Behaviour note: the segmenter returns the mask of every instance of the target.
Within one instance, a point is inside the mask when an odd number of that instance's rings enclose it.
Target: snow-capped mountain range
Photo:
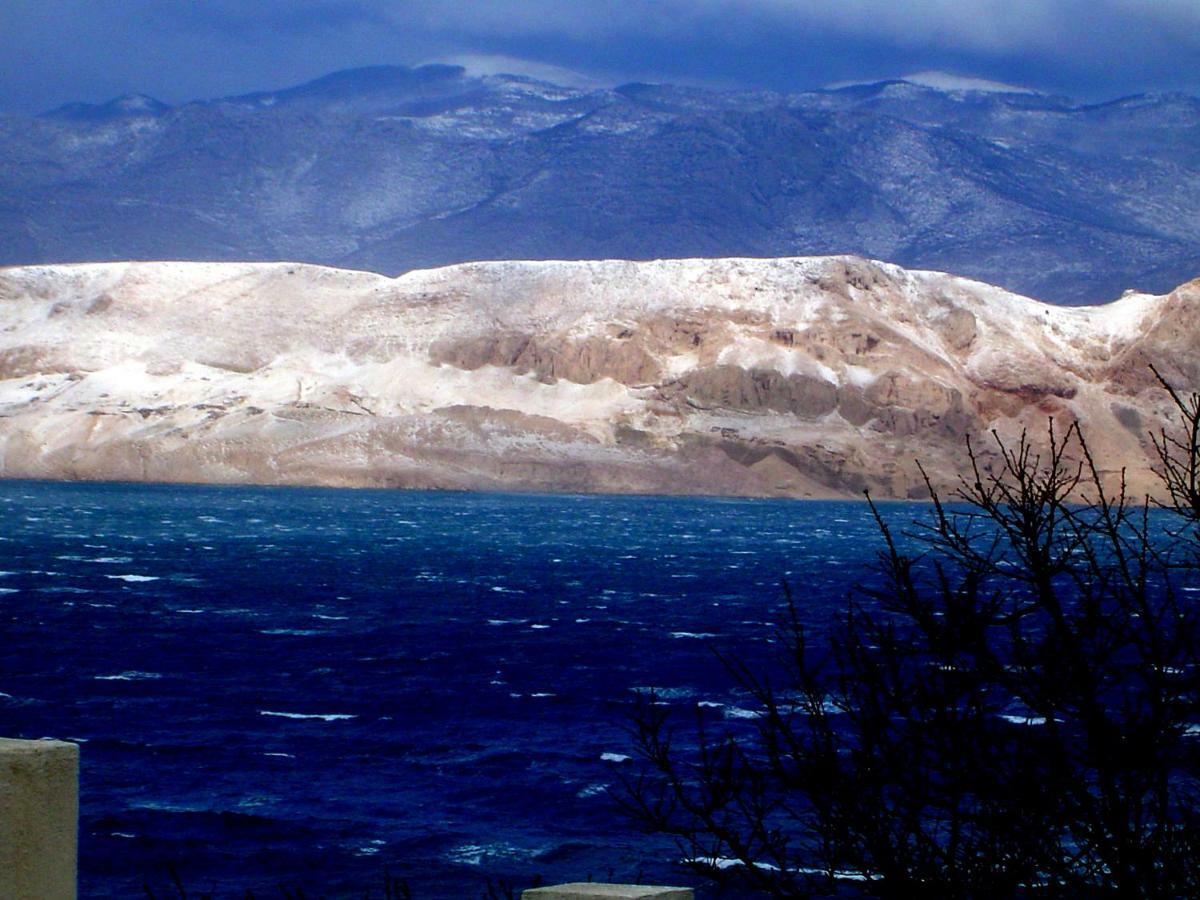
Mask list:
[[[1138,96],[1092,105],[980,81],[924,72],[898,80],[794,94],[630,84],[614,88],[564,87],[522,76],[471,74],[460,66],[438,65],[417,68],[381,67],[341,72],[289,89],[173,106],[136,94],[99,105],[72,104],[38,117],[0,117],[0,262],[14,264],[138,259],[295,260],[391,273],[470,260],[776,256],[853,253],[915,267],[952,271],[1056,303],[1102,302],[1131,289],[1162,292],[1200,273],[1200,100],[1182,95]]]

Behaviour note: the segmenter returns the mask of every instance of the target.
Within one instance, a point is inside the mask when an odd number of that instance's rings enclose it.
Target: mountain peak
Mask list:
[[[490,77],[511,78],[520,81],[531,81],[563,88],[587,90],[604,87],[607,83],[588,74],[548,63],[502,55],[486,54],[465,54],[445,58],[434,64],[462,69],[468,77]]]
[[[902,76],[901,80],[909,83],[944,91],[969,91],[993,93],[1008,93],[1031,94],[1038,92],[1028,88],[997,81],[934,70],[927,70]]]
[[[153,97],[139,93],[129,93],[100,104],[81,102],[66,104],[49,111],[43,115],[49,118],[89,121],[105,121],[118,119],[156,117],[161,116],[172,108]]]
[[[304,90],[312,92],[351,91],[385,89],[397,86],[459,79],[466,73],[462,66],[437,63],[415,67],[396,65],[378,65],[339,70],[288,90]]]
[[[315,102],[346,102],[365,98],[406,96],[458,86],[468,77],[462,65],[430,64],[416,67],[397,65],[379,65],[340,70],[300,84],[274,91],[264,91],[228,98],[235,102],[250,103],[259,106],[272,106],[278,103]]]
[[[962,75],[935,70],[926,70],[897,77],[870,82],[864,81],[847,81],[826,85],[826,90],[842,90],[856,88],[883,88],[896,85],[911,85],[943,92],[968,92],[1022,94],[1036,94],[1040,92],[1029,88],[977,77]]]

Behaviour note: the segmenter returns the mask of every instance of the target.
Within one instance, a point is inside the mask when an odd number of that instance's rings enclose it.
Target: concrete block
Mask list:
[[[76,896],[79,747],[75,744],[57,741],[31,741],[0,738],[0,898],[7,900],[73,900]]]
[[[693,900],[693,890],[688,888],[657,886],[583,883],[572,883],[525,890],[522,894],[522,900]]]

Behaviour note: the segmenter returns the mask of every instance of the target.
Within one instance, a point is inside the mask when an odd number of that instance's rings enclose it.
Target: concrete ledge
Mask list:
[[[0,738],[0,898],[7,900],[74,900],[76,893],[79,747],[75,744],[57,741],[31,741]]]
[[[693,889],[661,886],[599,884],[591,883],[571,883],[525,890],[522,894],[522,900],[693,900]]]

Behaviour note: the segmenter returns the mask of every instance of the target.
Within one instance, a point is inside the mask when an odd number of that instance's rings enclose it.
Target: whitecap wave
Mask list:
[[[1044,716],[1039,716],[1015,714],[1001,714],[998,718],[1013,724],[1035,726],[1045,725],[1047,720]]]
[[[475,866],[481,866],[486,859],[523,857],[528,855],[529,851],[507,844],[493,844],[487,845],[467,844],[451,849],[446,855],[449,860],[460,865]]]
[[[157,576],[151,576],[135,574],[122,574],[118,575],[106,575],[105,577],[110,579],[123,581],[130,583],[136,583],[153,582],[161,579]]]
[[[260,633],[266,635],[312,636],[323,633],[318,630],[310,629],[298,629],[276,628],[274,629],[260,629]]]
[[[264,710],[259,710],[259,715],[270,717],[276,717],[297,720],[321,720],[327,722],[356,719],[358,715],[350,714],[312,714],[298,713]]]
[[[114,675],[101,675],[93,676],[94,680],[107,681],[123,681],[154,680],[161,679],[163,676],[159,673],[130,670]]]
[[[690,698],[695,695],[695,690],[688,687],[639,686],[635,686],[628,689],[635,693],[645,695],[654,694],[656,698],[664,700],[674,700]]]
[[[724,717],[730,719],[757,719],[764,717],[764,711],[760,710],[749,710],[737,707],[728,707],[723,710]]]
[[[681,864],[705,867],[723,871],[728,869],[741,867],[745,865],[740,859],[724,857],[695,857],[681,860]],[[754,867],[768,871],[779,871],[779,867],[771,863],[759,862],[753,862]]]
[[[867,881],[868,877],[863,873],[851,870],[835,870],[831,872],[813,867],[789,867],[787,871],[802,875],[815,876],[831,875],[835,881],[845,881],[860,882]],[[681,864],[710,868],[722,871],[742,867],[746,864],[737,858],[722,857],[694,857],[681,860]],[[756,868],[766,871],[781,871],[776,864],[760,861],[756,861],[751,864]]]

